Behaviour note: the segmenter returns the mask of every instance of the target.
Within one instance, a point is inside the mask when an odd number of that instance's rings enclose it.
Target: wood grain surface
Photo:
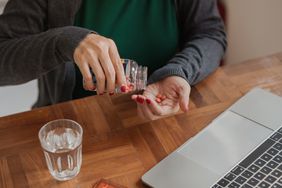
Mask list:
[[[148,170],[186,141],[187,139],[201,131],[214,118],[252,88],[258,86],[268,90],[282,97],[282,53],[233,65],[222,66],[213,74],[192,89],[190,100],[190,111],[186,113],[180,113],[174,116],[146,123],[137,117],[136,106],[131,100],[129,95],[116,96],[110,97],[106,95],[85,98],[38,109],[22,113],[0,118],[0,188],[20,188],[29,187],[33,188],[44,187],[72,187],[79,188],[90,187],[101,178],[107,179],[130,188],[145,187],[140,180],[141,176]],[[53,179],[48,171],[38,137],[38,131],[46,122],[61,118],[65,118],[74,120],[81,124],[84,130],[83,141],[83,159],[81,171],[77,177],[70,181],[60,182]]]

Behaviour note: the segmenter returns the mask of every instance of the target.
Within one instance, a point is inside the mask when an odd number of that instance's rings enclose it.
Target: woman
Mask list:
[[[112,95],[116,84],[124,89],[126,83],[123,68],[120,62],[120,57],[134,59],[140,64],[148,66],[150,71],[149,84],[143,95],[133,95],[132,98],[137,101],[139,114],[145,118],[154,119],[175,113],[181,106],[182,111],[187,111],[190,91],[190,85],[194,85],[203,79],[217,67],[226,47],[224,28],[216,7],[216,0],[146,0],[142,1],[134,0],[71,0],[65,1],[59,0],[10,0],[6,6],[4,12],[0,17],[0,85],[20,84],[39,77],[39,97],[35,107],[47,105],[88,95],[90,94],[83,91],[81,84],[83,78],[85,90],[92,90],[97,89],[99,95],[107,92]],[[159,93],[167,97],[161,103],[157,103],[155,99]],[[94,73],[97,81],[97,86],[93,85],[90,69]],[[76,18],[75,26],[72,26]]]

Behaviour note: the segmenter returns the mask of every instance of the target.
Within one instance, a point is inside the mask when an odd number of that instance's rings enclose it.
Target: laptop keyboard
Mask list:
[[[256,149],[230,171],[211,188],[221,188],[225,187],[230,188],[251,188],[255,187],[262,188],[282,188],[282,127],[276,131]]]

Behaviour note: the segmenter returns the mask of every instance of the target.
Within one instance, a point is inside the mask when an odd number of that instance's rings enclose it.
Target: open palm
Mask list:
[[[187,81],[180,77],[176,76],[170,76],[160,81],[150,85],[146,89],[142,95],[132,95],[132,99],[136,101],[138,105],[138,114],[143,118],[152,120],[160,118],[165,116],[172,115],[179,111],[179,107],[183,111],[187,111],[188,107],[190,91],[190,86]],[[157,102],[156,100],[158,95],[166,96],[164,100]]]

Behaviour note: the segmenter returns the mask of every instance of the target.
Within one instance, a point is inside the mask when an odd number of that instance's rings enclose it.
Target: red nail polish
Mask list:
[[[105,93],[99,93],[100,97],[101,96]]]
[[[151,104],[151,100],[150,99],[146,99],[146,103],[150,105]]]
[[[141,105],[142,104],[144,103],[144,99],[141,97],[137,97],[136,101],[137,99],[137,103],[138,101]]]
[[[125,93],[127,89],[128,88],[124,85],[122,86],[121,86],[120,90],[121,88],[121,92]]]
[[[110,96],[114,95],[114,92],[110,92],[109,94]]]

